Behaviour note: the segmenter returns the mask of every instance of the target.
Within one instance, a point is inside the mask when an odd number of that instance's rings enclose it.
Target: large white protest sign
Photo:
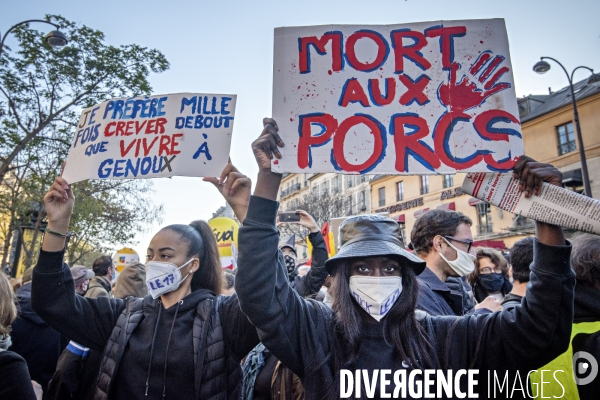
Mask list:
[[[175,94],[113,99],[82,111],[62,176],[71,184],[86,179],[125,179],[178,176],[219,176],[228,161],[235,111],[236,95],[180,93]]]
[[[381,26],[345,26],[337,25],[279,28],[275,30],[274,54],[273,113],[286,146],[282,150],[283,159],[272,161],[272,169],[277,172],[325,172],[418,174],[451,173],[458,171],[509,171],[523,151],[523,147],[505,24],[502,19],[487,20],[443,21]]]

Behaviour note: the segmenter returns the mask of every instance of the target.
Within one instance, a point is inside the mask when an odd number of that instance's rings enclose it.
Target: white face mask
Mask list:
[[[180,285],[190,274],[190,272],[182,279],[180,269],[184,267],[194,260],[194,257],[180,267],[172,263],[155,261],[150,261],[146,263],[146,282],[149,292],[152,296],[155,299],[163,294],[172,292],[178,289]]]
[[[447,239],[443,238],[445,242],[457,252],[457,256],[456,260],[452,261],[446,259],[442,253],[438,252],[444,261],[460,276],[466,276],[474,271],[476,257],[470,253],[460,250],[451,244]]]
[[[351,293],[359,305],[376,320],[379,321],[387,314],[401,294],[402,290],[402,278],[397,276],[381,277],[372,277],[352,276],[349,280],[349,285]]]

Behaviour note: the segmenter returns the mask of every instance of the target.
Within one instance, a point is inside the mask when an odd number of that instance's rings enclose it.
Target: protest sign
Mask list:
[[[524,153],[505,24],[503,19],[486,20],[443,21],[381,26],[345,26],[337,25],[281,28],[275,29],[273,95],[273,115],[278,124],[280,134],[286,145],[281,149],[282,159],[272,161],[272,170],[278,172],[317,172],[419,174],[452,173],[459,171],[510,171],[518,156]]]
[[[219,176],[228,161],[235,112],[236,96],[231,95],[179,93],[175,94],[113,99],[83,110],[70,149],[62,176],[71,184],[86,179],[126,179],[179,176]]]
[[[237,256],[236,253],[239,227],[236,221],[230,218],[224,217],[216,217],[208,221],[209,226],[211,227],[216,238],[220,256],[222,268],[235,269]]]
[[[512,174],[490,173],[471,173],[466,176],[462,186],[462,191],[484,201],[494,205],[506,211],[538,221],[561,226],[565,228],[591,233],[600,234],[600,201],[558,186],[543,183],[541,193],[527,198],[518,190],[519,180],[514,179]]]

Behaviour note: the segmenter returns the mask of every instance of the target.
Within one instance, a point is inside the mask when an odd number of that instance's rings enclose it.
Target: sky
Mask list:
[[[271,115],[273,47],[273,31],[274,27],[332,24],[394,24],[425,21],[491,18],[505,18],[507,28],[517,96],[548,93],[549,86],[555,91],[567,85],[567,78],[556,64],[545,76],[534,73],[532,67],[540,56],[550,56],[562,62],[569,71],[582,64],[600,72],[600,0],[512,0],[496,1],[474,0],[373,0],[360,2],[355,0],[251,1],[169,1],[144,0],[86,2],[70,0],[48,1],[18,0],[4,3],[0,15],[0,32],[4,33],[10,26],[27,19],[41,19],[46,14],[58,14],[70,20],[104,32],[107,45],[136,44],[161,51],[170,63],[170,69],[162,74],[153,74],[149,78],[154,94],[186,92],[237,94],[237,105],[231,152],[232,161],[245,174],[253,178],[257,171],[249,146],[262,130],[262,118]],[[154,179],[153,202],[164,206],[163,225],[176,223],[188,223],[196,219],[208,219],[224,202],[214,187],[198,178],[175,177],[171,179]],[[160,226],[155,224],[136,236],[137,244],[133,246],[143,259],[148,243]],[[574,80],[586,79],[588,72],[579,70]],[[42,32],[47,28],[41,23],[34,27]]]

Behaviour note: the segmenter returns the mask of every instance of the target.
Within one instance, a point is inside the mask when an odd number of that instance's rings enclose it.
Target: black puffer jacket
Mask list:
[[[63,252],[42,252],[33,273],[32,306],[41,317],[66,336],[84,346],[105,352],[97,384],[96,399],[157,399],[166,398],[189,399],[233,399],[238,397],[241,374],[239,362],[259,341],[255,330],[239,307],[237,296],[219,297],[207,290],[195,291],[170,308],[165,309],[159,301],[148,296],[144,299],[126,300],[107,298],[88,299],[76,296],[70,271],[62,266]]]

